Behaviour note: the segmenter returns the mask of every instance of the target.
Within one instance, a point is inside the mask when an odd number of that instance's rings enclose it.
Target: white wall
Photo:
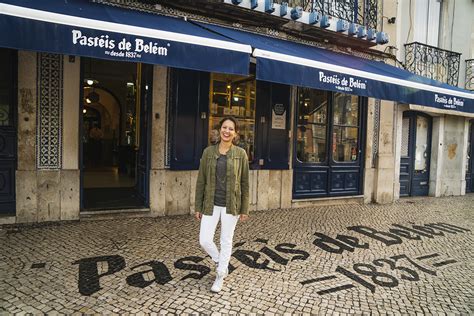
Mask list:
[[[464,88],[465,80],[465,60],[473,57],[474,37],[473,39],[474,25],[474,1],[470,0],[457,0],[455,1],[443,1],[441,9],[441,18],[439,40],[439,46],[440,48],[461,53],[459,73],[459,86]]]

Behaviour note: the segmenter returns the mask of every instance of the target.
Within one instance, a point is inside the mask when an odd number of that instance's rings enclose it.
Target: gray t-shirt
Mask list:
[[[214,201],[214,205],[224,207],[226,206],[226,173],[227,155],[220,155],[217,160],[216,169],[216,183]]]

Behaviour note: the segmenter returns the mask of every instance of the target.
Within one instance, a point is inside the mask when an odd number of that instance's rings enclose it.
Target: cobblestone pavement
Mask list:
[[[146,313],[255,313],[368,314],[472,314],[474,310],[474,194],[463,197],[442,198],[404,199],[392,205],[351,205],[268,211],[252,214],[251,219],[237,226],[230,274],[221,293],[215,295],[209,291],[215,276],[213,264],[200,248],[197,240],[199,224],[192,216],[160,218],[137,218],[87,221],[18,228],[4,227],[0,232],[0,313]]]

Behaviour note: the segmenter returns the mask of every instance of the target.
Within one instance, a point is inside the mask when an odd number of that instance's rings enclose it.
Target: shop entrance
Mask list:
[[[296,115],[296,123],[293,167],[294,165],[293,198],[313,198],[334,196],[355,195],[362,194],[363,151],[364,146],[363,141],[364,120],[366,104],[367,99],[353,95],[306,88],[298,88],[298,103]]]
[[[81,150],[81,210],[97,210],[142,208],[148,207],[149,199],[148,173],[150,160],[149,153],[149,109],[151,105],[151,88],[152,69],[150,65],[82,58],[82,75]]]
[[[468,143],[467,158],[466,179],[466,191],[467,193],[472,192],[474,192],[474,146],[472,143],[474,140],[474,120],[471,120],[469,126]]]
[[[403,113],[402,132],[401,154],[400,169],[400,196],[427,196],[429,192],[429,177],[431,146],[431,132],[432,120],[430,116],[418,112],[408,111]]]

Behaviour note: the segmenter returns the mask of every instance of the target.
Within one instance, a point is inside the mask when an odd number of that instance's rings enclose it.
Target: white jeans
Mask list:
[[[227,273],[227,269],[229,264],[232,250],[232,243],[234,231],[239,218],[239,216],[230,215],[226,213],[226,208],[224,207],[214,206],[212,216],[207,215],[203,215],[201,219],[200,233],[199,240],[202,247],[211,257],[214,262],[218,262],[218,266],[217,271],[220,273]],[[221,232],[220,241],[221,251],[219,252],[214,242],[214,234],[220,218],[221,222]]]

